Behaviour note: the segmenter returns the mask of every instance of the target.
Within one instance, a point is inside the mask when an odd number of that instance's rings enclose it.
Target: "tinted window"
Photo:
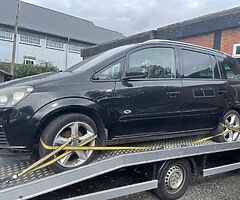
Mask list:
[[[240,58],[236,58],[236,59],[240,65]]]
[[[239,77],[240,73],[240,69],[239,64],[236,60],[230,57],[222,58],[218,57],[218,59],[219,65],[222,70],[223,74],[223,77],[227,79],[240,79]]]
[[[120,61],[118,62],[117,62],[102,70],[93,76],[93,80],[113,80],[120,79],[122,74],[122,62]]]
[[[129,64],[129,68],[139,67],[140,68],[144,68],[148,71],[148,75],[147,78],[174,78],[176,77],[175,68],[175,56],[174,49],[172,48],[150,48],[142,50],[141,50],[131,54],[130,57]]]
[[[187,78],[198,78],[209,79],[213,79],[214,77],[219,78],[218,67],[217,68],[215,57],[211,58],[210,55],[202,53],[187,50],[183,50],[182,52],[183,56],[184,68],[184,77]],[[215,64],[214,62],[215,59]]]
[[[236,55],[240,55],[240,46],[237,46],[236,49]]]

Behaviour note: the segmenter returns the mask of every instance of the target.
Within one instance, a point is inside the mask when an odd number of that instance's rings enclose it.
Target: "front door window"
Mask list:
[[[143,68],[147,70],[148,72],[148,76],[146,77],[147,79],[156,78],[176,78],[175,61],[174,49],[172,48],[161,48],[157,47],[159,48],[150,48],[142,50],[135,52],[130,55],[129,64],[129,68],[135,68],[133,67]]]

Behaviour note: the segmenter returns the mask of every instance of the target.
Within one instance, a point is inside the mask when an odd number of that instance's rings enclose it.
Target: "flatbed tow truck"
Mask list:
[[[155,189],[161,198],[159,199],[165,199],[161,195],[161,187],[168,187],[169,190],[181,182],[179,179],[183,179],[180,172],[176,167],[179,160],[189,162],[191,168],[185,170],[190,170],[189,174],[193,173],[204,177],[233,170],[240,169],[240,145],[239,141],[221,143],[217,143],[211,140],[203,141],[195,144],[194,141],[201,139],[201,136],[188,137],[160,140],[134,144],[134,146],[148,147],[150,150],[123,150],[101,151],[94,161],[90,164],[68,171],[60,173],[56,173],[47,168],[44,168],[17,178],[9,182],[3,181],[0,182],[0,200],[20,200],[33,198],[53,191],[58,190],[77,183],[123,168],[132,167],[138,167],[142,170],[145,170],[146,179],[142,182],[109,189],[106,190],[68,198],[65,200],[99,200],[110,199],[149,190]],[[31,161],[20,161],[13,164],[0,166],[0,181],[8,177],[19,173],[31,165]],[[211,159],[216,158],[217,163]]]

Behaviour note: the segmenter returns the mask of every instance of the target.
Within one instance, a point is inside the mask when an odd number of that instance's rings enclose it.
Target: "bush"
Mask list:
[[[39,74],[49,72],[55,72],[59,71],[58,68],[57,68],[53,66],[36,66],[28,65],[22,64],[24,65],[16,65],[15,70],[15,74],[14,78],[21,78],[25,77]]]
[[[10,73],[10,64],[8,63],[0,62],[0,69]]]
[[[15,67],[15,74],[14,79],[18,78],[22,78],[25,77],[39,74],[49,72],[55,72],[59,71],[59,69],[48,63],[44,62],[39,65],[31,66],[33,65],[20,64],[16,64]],[[1,69],[7,72],[10,72],[10,64],[8,63],[0,63],[0,69]]]

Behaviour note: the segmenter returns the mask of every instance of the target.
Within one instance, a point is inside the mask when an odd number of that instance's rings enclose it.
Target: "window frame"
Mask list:
[[[24,44],[34,46],[41,47],[41,38],[37,36],[22,34],[20,34],[19,42],[20,44]],[[28,42],[24,41],[21,40],[21,37],[35,38],[39,39],[39,44],[35,43]]]
[[[197,49],[189,47],[181,47],[180,50],[181,69],[181,79],[188,80],[203,80],[214,81],[222,79],[222,74],[219,65],[216,55],[212,52],[204,49]],[[208,55],[211,66],[213,66],[213,64],[212,60],[210,56],[213,56],[217,64],[217,67],[219,75],[220,78],[214,78],[214,72],[213,70],[213,75],[211,79],[209,78],[188,78],[183,76],[185,76],[185,72],[184,61],[183,52],[184,50],[194,52]]]
[[[115,60],[109,64],[108,64],[93,74],[90,78],[91,81],[94,82],[121,82],[123,73],[124,73],[124,66],[126,58],[126,56],[124,56],[120,58],[116,60]],[[121,68],[122,74],[120,78],[118,79],[113,79],[103,80],[99,80],[93,79],[93,77],[102,72],[105,70],[106,70],[111,67],[115,64],[118,64],[116,63],[121,63]]]
[[[221,71],[217,57],[217,55],[212,53],[212,55],[210,52],[210,56],[213,56],[216,62],[219,76],[219,78],[212,79],[215,80],[223,80],[222,71]],[[211,60],[211,64],[213,64],[212,60],[210,59]]]
[[[237,47],[240,47],[240,43],[236,43],[238,44],[233,44],[233,49],[232,56],[235,58],[240,58],[240,54],[236,54]]]
[[[127,53],[125,64],[122,76],[122,79],[125,79],[126,77],[126,72],[129,68],[130,60],[130,56],[134,53],[143,50],[153,48],[169,48],[174,50],[175,66],[175,77],[173,78],[135,78],[130,80],[133,81],[151,81],[168,80],[175,80],[180,78],[179,73],[179,68],[180,64],[178,48],[174,45],[158,44],[154,44],[150,45],[146,45],[140,46],[131,50],[128,52]]]
[[[48,38],[48,39],[45,40],[46,44],[45,42],[46,48],[51,49],[62,51],[66,50],[64,48],[64,44],[65,46],[64,42],[62,42],[54,40]],[[48,42],[53,43],[55,43],[62,44],[62,48],[56,47],[50,45],[49,47]]]
[[[81,50],[85,47],[83,47],[80,45],[73,44],[69,44],[68,51],[72,53],[81,54]],[[80,48],[79,51],[71,49],[71,46],[75,46]]]
[[[8,41],[13,42],[14,37],[14,33],[9,31],[0,30],[0,36],[2,32],[3,36],[4,34],[8,34],[8,35],[12,37],[10,38],[8,38],[0,37],[0,40],[4,41]]]
[[[36,60],[34,59],[28,58],[24,58],[24,64],[26,65],[30,65],[25,62],[29,61],[34,63],[32,65],[33,67],[36,63]]]

